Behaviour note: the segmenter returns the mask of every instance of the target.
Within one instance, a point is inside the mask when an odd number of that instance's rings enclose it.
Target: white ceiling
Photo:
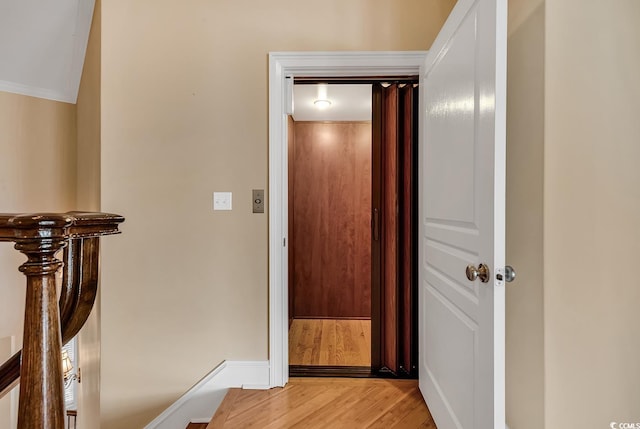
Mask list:
[[[0,2],[0,91],[11,92],[72,103],[76,102],[95,0],[14,0]]]
[[[297,121],[371,121],[371,116],[372,84],[366,84],[295,84],[294,89],[294,109],[293,118]],[[316,99],[327,99],[332,102],[329,107],[322,109],[313,104]]]

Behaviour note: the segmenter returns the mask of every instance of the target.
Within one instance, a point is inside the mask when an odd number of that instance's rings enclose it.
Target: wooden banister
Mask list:
[[[18,427],[31,428],[64,429],[64,403],[61,347],[77,334],[88,318],[96,297],[98,282],[99,236],[119,233],[118,226],[125,219],[117,214],[70,212],[62,214],[49,213],[37,214],[0,214],[0,241],[15,242],[15,248],[27,256],[27,261],[18,268],[27,276],[23,350],[17,353],[0,367],[0,397],[11,389],[20,377],[20,393],[18,417]],[[64,265],[62,290],[57,304],[56,273]],[[56,253],[64,248],[63,261],[56,259]]]

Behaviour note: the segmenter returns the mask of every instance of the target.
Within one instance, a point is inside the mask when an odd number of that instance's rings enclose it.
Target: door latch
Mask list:
[[[497,274],[496,273],[496,278],[498,281],[502,281],[511,282],[516,278],[516,273],[513,267],[512,267],[508,265],[506,266],[505,266],[504,270],[499,270]]]

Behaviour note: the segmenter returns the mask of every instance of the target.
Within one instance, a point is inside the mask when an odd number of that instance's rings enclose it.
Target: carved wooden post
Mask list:
[[[15,242],[15,248],[27,256],[27,260],[20,268],[27,278],[23,349],[0,366],[0,399],[20,378],[20,391],[18,425],[19,429],[64,429],[64,400],[61,352],[62,340],[67,341],[77,334],[89,316],[96,296],[98,283],[99,237],[119,233],[118,226],[125,219],[117,214],[70,212],[63,214],[0,214],[0,242]],[[54,255],[68,244],[71,249],[64,254],[65,262],[70,264],[63,278],[64,288],[57,303],[56,272],[64,264]]]
[[[16,216],[12,221],[16,237],[15,248],[27,256],[27,261],[20,268],[27,278],[25,313],[18,422],[18,428],[33,428],[64,429],[64,402],[63,379],[61,356],[61,335],[56,286],[56,271],[62,266],[62,262],[55,258],[55,254],[66,245],[67,228],[71,225],[71,219],[60,215],[37,216]]]

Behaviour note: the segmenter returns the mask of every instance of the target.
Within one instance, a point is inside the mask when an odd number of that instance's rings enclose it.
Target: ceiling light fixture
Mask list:
[[[318,99],[314,101],[314,105],[320,109],[324,109],[329,107],[332,104],[331,101],[330,101],[326,99]]]

